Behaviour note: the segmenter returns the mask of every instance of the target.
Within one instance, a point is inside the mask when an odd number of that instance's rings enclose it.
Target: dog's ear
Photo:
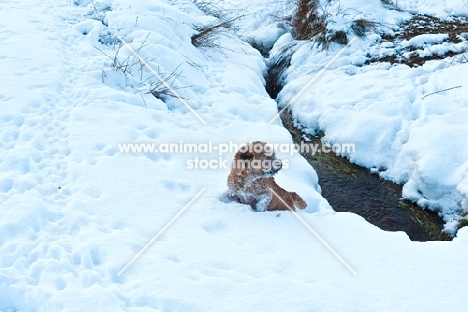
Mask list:
[[[253,160],[254,156],[254,154],[250,152],[246,152],[244,154],[243,152],[240,156],[240,159],[243,160]]]

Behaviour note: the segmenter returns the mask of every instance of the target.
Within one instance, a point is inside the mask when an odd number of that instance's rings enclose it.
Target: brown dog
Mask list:
[[[244,204],[248,204],[254,209],[258,211],[289,210],[288,206],[292,208],[296,207],[303,210],[307,205],[301,197],[294,192],[289,192],[277,185],[273,177],[282,167],[282,161],[276,158],[274,152],[265,142],[256,141],[239,149],[234,158],[232,169],[227,181],[228,187],[228,197],[232,200],[236,200]],[[287,206],[270,190],[271,188],[287,205]]]

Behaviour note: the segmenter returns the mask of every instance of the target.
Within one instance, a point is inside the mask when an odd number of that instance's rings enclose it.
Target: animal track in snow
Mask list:
[[[227,224],[220,220],[221,221],[216,221],[210,222],[202,226],[203,229],[207,232],[211,234],[224,233],[228,233],[231,231]]]

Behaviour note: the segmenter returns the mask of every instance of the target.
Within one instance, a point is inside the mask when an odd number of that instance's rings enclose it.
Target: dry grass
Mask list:
[[[329,22],[327,14],[321,13],[320,10],[320,4],[318,0],[296,0],[295,6],[295,10],[292,16],[289,20],[292,31],[290,32],[295,40],[309,40],[324,50],[328,49],[331,43],[334,39],[342,41],[340,35],[342,35],[329,32],[327,27]]]
[[[379,24],[375,22],[365,19],[357,19],[353,21],[348,29],[335,30],[329,29],[330,18],[330,14],[326,12],[324,8],[320,7],[320,2],[317,0],[296,0],[295,5],[295,10],[292,16],[288,20],[292,30],[292,35],[295,40],[309,40],[315,44],[323,50],[327,50],[332,43],[344,44],[348,44],[348,35],[350,31],[359,37],[363,37],[370,32],[377,32]]]
[[[200,26],[196,26],[195,29],[198,32],[190,38],[192,43],[195,47],[206,47],[208,48],[219,47],[218,36],[224,32],[232,28],[234,21],[240,18],[240,16],[233,18],[229,20],[217,20],[213,22]]]
[[[338,31],[331,33],[330,38],[329,36],[329,41],[344,45],[348,43],[348,38],[347,33],[343,30],[338,30]]]
[[[229,13],[223,6],[223,0],[214,1],[198,0],[192,0],[195,5],[205,14],[216,18],[216,20],[204,25],[195,26],[196,34],[191,37],[192,44],[197,47],[214,48],[220,46],[218,40],[219,36],[224,32],[233,28],[234,21],[242,17],[243,16],[236,16],[232,18],[229,18]]]
[[[136,66],[139,67],[140,75],[140,81],[142,78],[142,70],[144,65],[141,62],[134,54],[130,54],[125,57],[124,58],[120,57],[120,53],[123,46],[123,42],[117,41],[117,47],[116,51],[113,56],[108,55],[98,48],[95,48],[111,60],[110,68],[117,72],[121,72],[125,78],[126,86],[129,77],[134,77],[133,70]],[[146,38],[145,40],[136,51],[138,54],[146,45]],[[104,83],[104,77],[103,80]]]
[[[144,69],[145,65],[143,61],[138,58],[135,54],[131,53],[125,56],[121,56],[121,52],[124,45],[120,40],[119,43],[114,54],[110,56],[106,54],[101,50],[97,48],[97,49],[111,60],[110,66],[112,70],[122,73],[125,79],[126,87],[129,79],[138,81],[140,85],[148,89],[148,93],[161,100],[164,101],[169,97],[178,97],[178,95],[174,93],[174,90],[185,88],[176,85],[176,81],[177,81],[182,72],[177,70],[178,68],[171,72],[160,72],[159,68],[157,69],[158,77],[153,75],[143,80],[144,74]],[[138,55],[144,55],[143,50],[147,45],[146,39],[135,51]],[[103,69],[103,74],[102,79],[104,84],[105,73]]]
[[[147,93],[152,95],[156,98],[163,100],[163,101],[169,97],[178,98],[180,97],[173,91],[184,88],[186,87],[181,87],[176,85],[177,78],[181,75],[181,72],[177,72],[177,67],[173,72],[167,73],[158,73],[162,80],[159,79],[155,81],[148,81],[149,86],[149,90]]]
[[[380,0],[380,1],[383,5],[398,11],[404,11],[399,7],[398,3],[392,0]]]
[[[367,32],[378,32],[378,29],[379,23],[365,19],[361,18],[353,21],[350,28],[358,37],[365,37]]]
[[[318,0],[294,0],[297,2],[295,4],[296,8],[290,20],[292,31],[292,35],[295,40],[311,40],[315,36],[320,33],[326,30],[327,23],[327,19],[319,13],[318,9],[320,4]]]
[[[208,1],[200,0],[193,0],[193,3],[205,14],[211,16],[213,16],[221,20],[223,20],[227,18],[227,14],[226,10],[221,6],[222,2],[221,0],[217,2]]]

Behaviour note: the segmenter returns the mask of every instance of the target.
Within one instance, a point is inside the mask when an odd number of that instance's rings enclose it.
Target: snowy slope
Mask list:
[[[142,1],[67,1],[7,0],[0,3],[1,39],[0,121],[0,311],[265,311],[460,310],[465,306],[467,274],[465,268],[468,231],[463,228],[453,242],[414,243],[403,233],[387,233],[350,213],[334,213],[320,194],[316,174],[302,157],[278,153],[278,157],[289,160],[290,168],[279,173],[276,179],[281,186],[299,193],[310,206],[301,215],[349,264],[359,275],[353,275],[290,213],[255,213],[250,207],[225,200],[227,168],[208,170],[188,170],[185,162],[197,156],[218,160],[218,154],[122,154],[117,144],[132,142],[157,143],[219,143],[261,140],[276,143],[291,143],[290,134],[279,124],[266,124],[277,112],[276,103],[268,97],[263,86],[264,61],[260,54],[232,33],[219,37],[220,48],[198,49],[190,44],[195,25],[212,21],[190,2]],[[136,69],[128,80],[109,66],[116,47],[99,43],[114,38],[108,34],[120,35],[136,49],[146,40],[145,57],[162,72],[182,71],[176,83],[186,87],[178,91],[207,123],[203,124],[177,99],[158,100],[146,92]],[[204,193],[119,277],[118,272],[204,187]],[[230,161],[235,151],[222,155]],[[120,58],[130,53],[122,47]],[[145,69],[142,76],[147,77],[151,74]]]

